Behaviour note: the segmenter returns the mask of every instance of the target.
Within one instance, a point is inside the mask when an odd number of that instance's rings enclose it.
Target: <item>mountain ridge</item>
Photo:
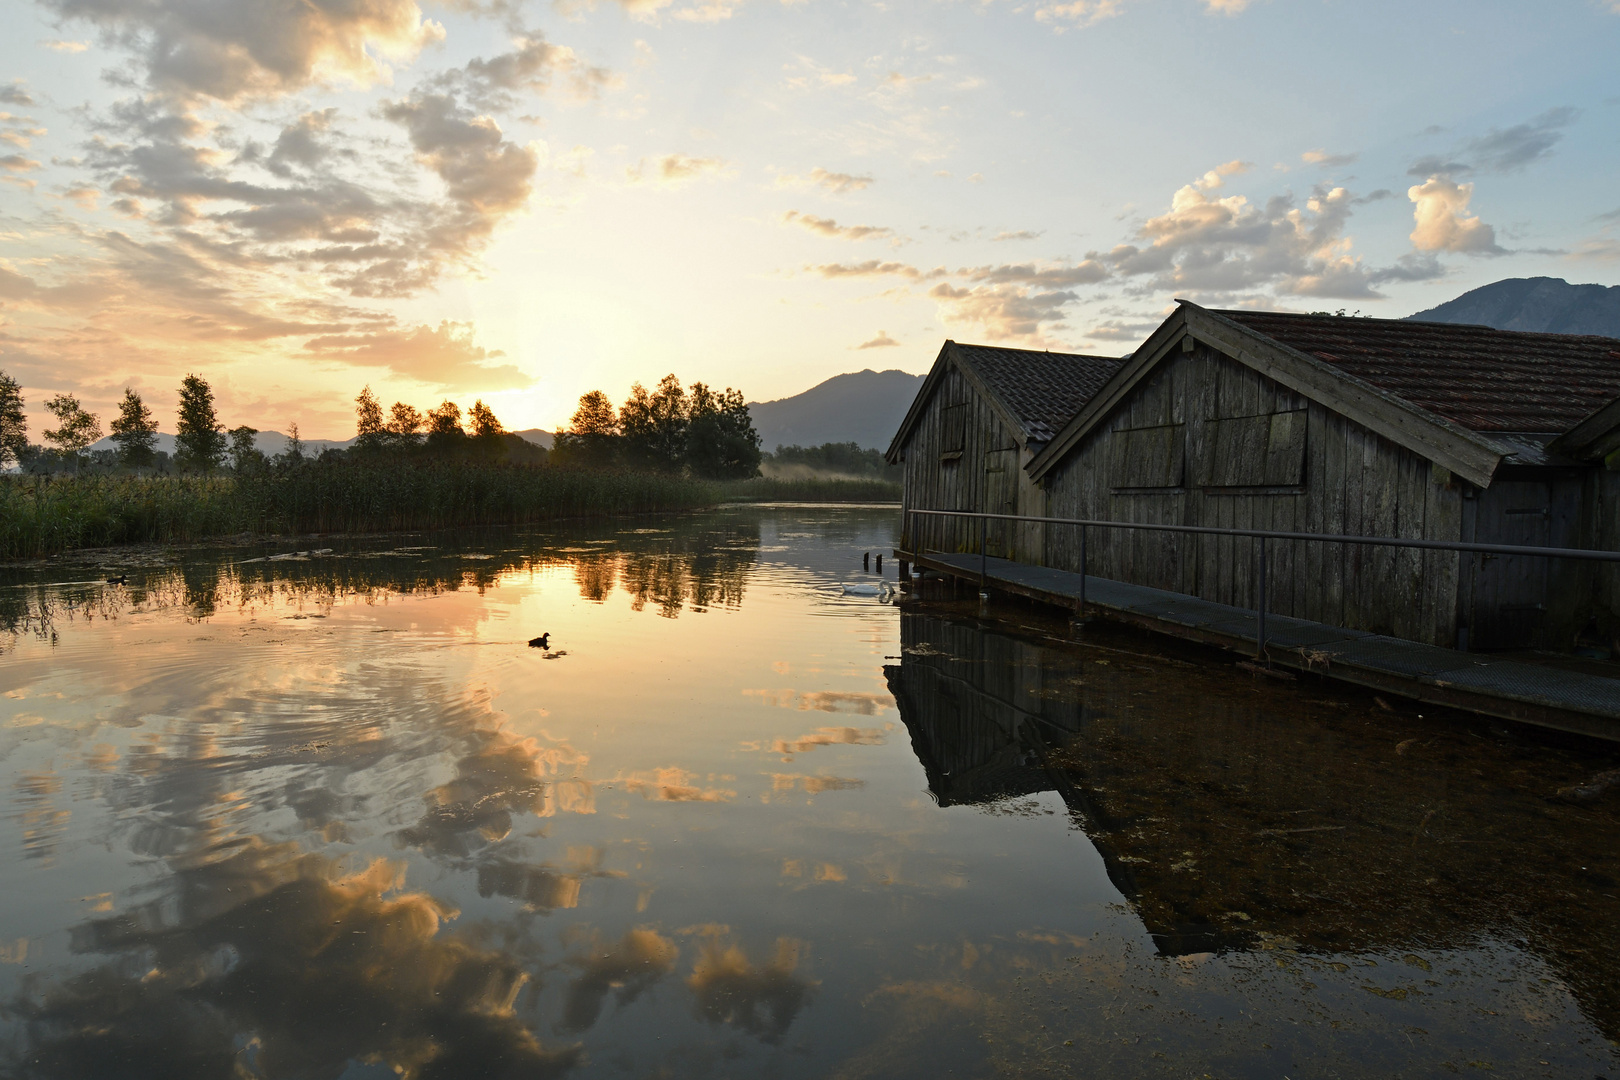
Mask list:
[[[1481,325],[1501,330],[1590,335],[1620,338],[1620,286],[1570,283],[1560,277],[1508,278],[1474,289],[1434,307],[1406,317],[1410,321]]]

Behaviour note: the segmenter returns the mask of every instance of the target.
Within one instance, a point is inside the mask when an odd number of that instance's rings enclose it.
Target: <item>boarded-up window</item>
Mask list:
[[[951,460],[959,459],[964,449],[968,408],[967,402],[963,401],[950,404],[943,410],[941,441],[940,448],[943,454],[952,455]]]
[[[1208,423],[1199,474],[1199,485],[1206,487],[1293,487],[1302,484],[1308,410],[1289,411],[1215,420]]]
[[[1184,426],[1180,424],[1117,430],[1112,435],[1110,484],[1113,490],[1179,488],[1184,484]]]

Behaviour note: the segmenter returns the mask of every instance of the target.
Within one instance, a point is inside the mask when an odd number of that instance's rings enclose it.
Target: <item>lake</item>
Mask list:
[[[1608,801],[1576,806],[1553,796],[1616,762],[1604,751],[1322,683],[1257,680],[1227,656],[1101,624],[1076,632],[1052,614],[931,586],[898,603],[860,557],[892,550],[899,518],[894,508],[768,506],[547,528],[98,554],[0,572],[0,860],[0,1075],[51,1077],[1257,1077],[1620,1076],[1620,816]]]

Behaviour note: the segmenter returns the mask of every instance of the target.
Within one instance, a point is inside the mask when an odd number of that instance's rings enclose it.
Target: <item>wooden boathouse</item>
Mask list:
[[[946,341],[886,453],[891,464],[904,464],[904,498],[908,506],[1035,516],[1047,514],[1045,490],[1027,471],[1035,455],[1048,445],[1061,428],[1118,370],[1122,362],[1116,358],[962,344]],[[1000,557],[1042,563],[1044,529],[997,522],[987,528],[987,550]],[[918,523],[917,541],[935,550],[956,550],[979,540],[978,523],[937,518]]]
[[[980,510],[1090,520],[1572,548],[1620,548],[1620,342],[1605,338],[1509,332],[1474,326],[1248,311],[1212,311],[1184,301],[1134,354],[1122,361],[1074,356],[1056,367],[996,372],[997,386],[1018,385],[1021,400],[1073,404],[1073,413],[1043,440],[1027,424],[1020,439],[998,410],[975,406],[978,381],[949,373],[977,369],[957,359],[975,348],[948,343],[889,451],[890,461],[905,461],[905,509]],[[1582,634],[1620,635],[1620,576],[1611,563],[1278,540],[1267,565],[1265,592],[1270,612],[1350,630],[1463,649],[1570,648]],[[1252,607],[1257,593],[1252,538],[1092,528],[1087,561],[1089,574],[1242,608]],[[988,553],[1067,571],[1080,569],[1079,528],[1027,523],[999,534]],[[977,551],[973,522],[908,517],[903,549]],[[991,488],[974,458],[1016,443],[1022,468],[1017,484]],[[964,431],[958,435],[945,414],[965,403]],[[1011,364],[1017,350],[993,350]]]

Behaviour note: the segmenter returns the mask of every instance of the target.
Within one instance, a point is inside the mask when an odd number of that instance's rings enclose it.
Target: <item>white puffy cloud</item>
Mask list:
[[[1421,252],[1449,252],[1492,255],[1503,254],[1504,250],[1497,245],[1493,228],[1468,210],[1474,187],[1472,183],[1458,183],[1442,175],[1432,175],[1422,184],[1410,187],[1407,194],[1414,204],[1415,225],[1410,237],[1413,247]]]
[[[1252,205],[1244,195],[1214,195],[1227,177],[1247,170],[1242,162],[1229,162],[1175,192],[1168,212],[1149,219],[1138,230],[1137,242],[1119,245],[1102,257],[1126,277],[1147,276],[1160,291],[1235,294],[1270,288],[1284,294],[1355,299],[1376,296],[1370,281],[1371,273],[1351,251],[1351,241],[1343,232],[1356,201],[1346,187],[1317,188],[1300,208],[1289,195],[1274,196],[1261,206]]]

